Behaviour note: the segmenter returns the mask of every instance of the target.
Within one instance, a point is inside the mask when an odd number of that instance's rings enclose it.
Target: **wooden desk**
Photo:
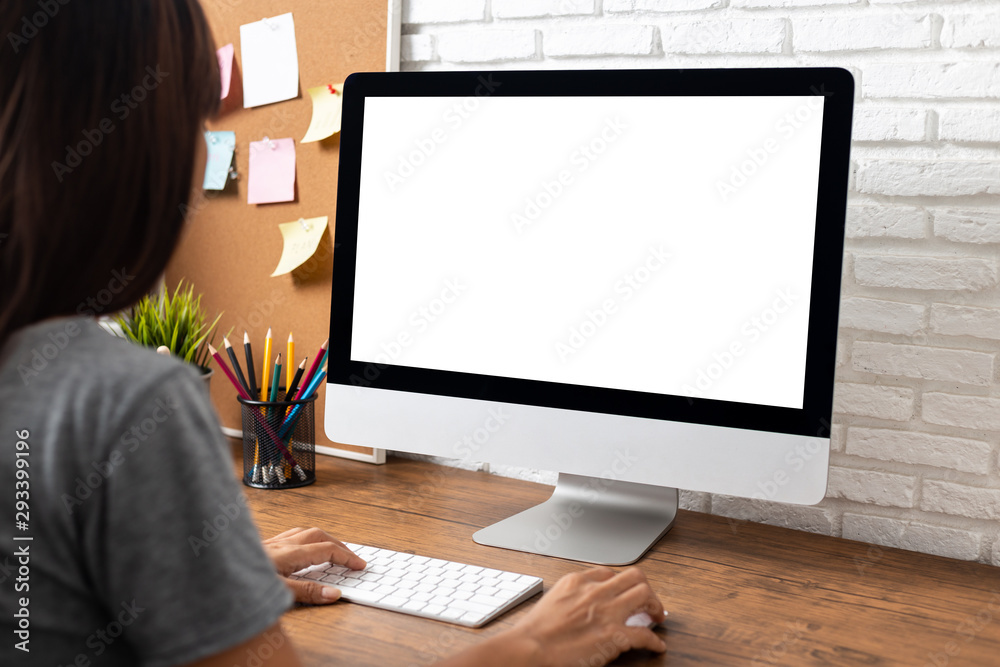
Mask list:
[[[977,666],[1000,665],[1000,568],[868,545],[863,543],[682,511],[672,531],[639,563],[669,611],[663,635],[669,648],[665,656],[632,652],[613,664],[700,665],[852,665]],[[560,576],[586,566],[578,563],[476,545],[470,537],[476,530],[547,498],[551,487],[395,458],[383,467],[318,456],[317,484],[298,489],[270,491],[245,488],[257,524],[265,538],[293,526],[318,526],[347,541],[542,576],[547,590]],[[323,607],[296,607],[285,616],[285,625],[308,665],[426,665],[514,624],[538,597],[478,631],[347,603]]]

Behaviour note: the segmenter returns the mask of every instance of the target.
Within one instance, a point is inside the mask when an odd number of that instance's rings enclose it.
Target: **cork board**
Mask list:
[[[300,144],[313,114],[307,88],[341,82],[352,72],[398,69],[398,12],[387,12],[386,0],[289,0],[277,4],[272,0],[202,0],[218,46],[234,43],[235,53],[232,89],[219,117],[208,123],[209,129],[236,131],[236,165],[239,177],[220,192],[206,192],[204,199],[192,201],[186,232],[166,272],[166,285],[172,288],[182,277],[193,283],[209,313],[223,312],[217,344],[221,349],[221,334],[233,328],[231,340],[242,361],[243,330],[250,332],[259,377],[265,333],[270,326],[274,335],[273,354],[284,353],[289,332],[294,332],[296,365],[308,354],[310,364],[320,344],[328,338],[339,147],[339,134],[317,143]],[[293,12],[299,64],[299,95],[293,100],[243,110],[239,25],[288,12]],[[294,202],[262,205],[247,205],[249,142],[261,140],[265,135],[273,139],[294,138],[296,151],[296,196]],[[270,277],[283,251],[279,223],[327,215],[330,223],[313,258],[287,276]],[[227,432],[241,429],[240,412],[234,389],[220,372],[211,381],[212,400]],[[384,452],[330,442],[325,436],[324,421],[325,386],[320,389],[316,415],[316,444],[348,457],[375,462],[384,462]]]

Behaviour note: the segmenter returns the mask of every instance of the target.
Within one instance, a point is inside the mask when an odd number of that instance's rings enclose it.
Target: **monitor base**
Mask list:
[[[477,544],[498,547],[602,565],[626,565],[636,562],[671,528],[675,520],[678,502],[678,489],[560,473],[557,484],[550,498],[545,502],[476,532],[472,537]]]

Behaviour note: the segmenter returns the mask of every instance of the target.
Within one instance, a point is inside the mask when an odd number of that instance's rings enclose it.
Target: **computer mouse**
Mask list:
[[[625,622],[626,626],[633,627],[643,627],[652,628],[658,624],[645,612],[637,612],[629,617]],[[664,612],[665,616],[668,612]]]

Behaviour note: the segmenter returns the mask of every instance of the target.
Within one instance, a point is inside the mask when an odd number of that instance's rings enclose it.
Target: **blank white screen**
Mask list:
[[[395,98],[369,97],[365,103],[352,355],[353,360],[797,408],[802,408],[822,118],[820,97],[577,97]]]

